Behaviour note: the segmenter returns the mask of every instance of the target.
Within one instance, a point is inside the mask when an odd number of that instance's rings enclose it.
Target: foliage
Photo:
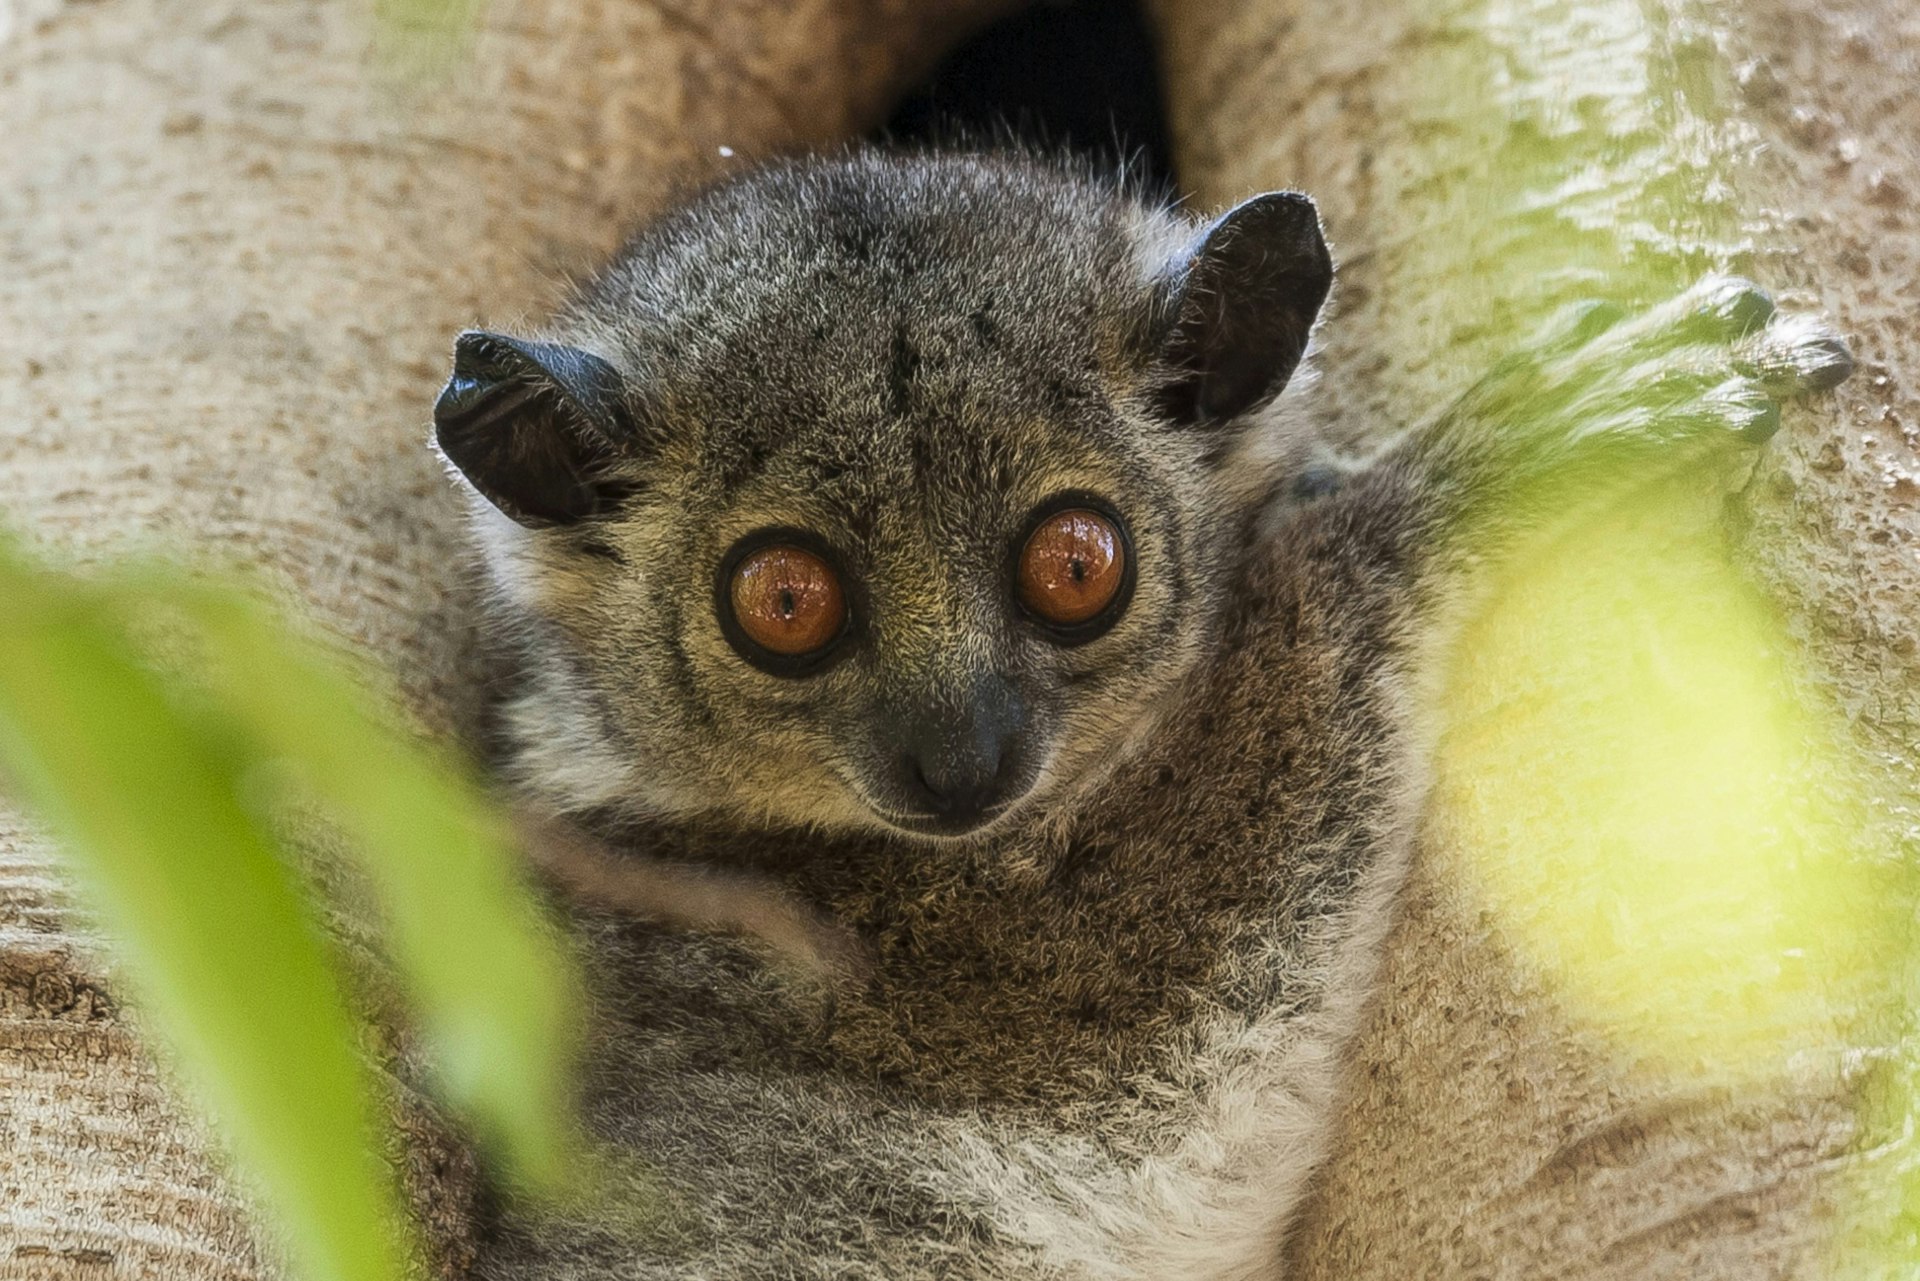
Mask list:
[[[1625,486],[1615,500],[1571,510],[1493,584],[1450,669],[1434,807],[1463,857],[1454,874],[1480,894],[1503,937],[1553,979],[1567,1010],[1607,1034],[1620,1055],[1685,1091],[1826,1075],[1855,1082],[1876,1061],[1845,1213],[1834,1216],[1832,1276],[1909,1276],[1920,1247],[1920,1074],[1914,1055],[1920,848],[1911,817],[1920,801],[1909,761],[1884,759],[1833,702],[1797,630],[1755,584],[1702,475]],[[1370,101],[1384,120],[1412,123],[1403,144],[1391,126],[1370,172],[1403,235],[1380,246],[1373,287],[1393,300],[1372,339],[1388,352],[1375,388],[1406,404],[1454,369],[1469,377],[1569,303],[1594,299],[1635,307],[1675,295],[1708,272],[1756,273],[1754,231],[1777,198],[1757,182],[1756,150],[1714,33],[1726,22],[1683,0],[1467,0],[1436,14],[1408,69]]]
[[[291,807],[315,807],[347,832],[386,919],[388,947],[448,1096],[527,1185],[554,1190],[568,1167],[562,1069],[573,1038],[569,971],[527,892],[516,883],[509,827],[457,762],[416,743],[376,712],[368,677],[292,634],[250,595],[151,566],[128,566],[84,579],[31,564],[13,545],[0,549],[0,768],[22,800],[52,825],[122,956],[139,1005],[277,1215],[299,1274],[319,1281],[382,1281],[403,1275],[411,1249],[390,1178],[373,1154],[382,1100],[361,1057],[338,966],[283,834]]]

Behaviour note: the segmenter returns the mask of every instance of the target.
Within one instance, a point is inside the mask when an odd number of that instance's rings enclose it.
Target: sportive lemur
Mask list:
[[[1299,500],[1308,343],[1334,273],[1314,204],[1296,192],[1259,194],[1210,219],[1162,206],[1071,164],[1023,154],[861,151],[772,164],[719,183],[647,227],[537,334],[463,333],[436,415],[437,445],[471,491],[497,637],[517,669],[502,711],[505,771],[522,794],[648,856],[749,871],[787,887],[855,932],[869,957],[864,979],[838,991],[773,968],[752,944],[580,913],[598,1013],[584,1084],[590,1125],[658,1178],[631,1193],[668,1206],[646,1229],[505,1214],[480,1268],[495,1278],[1250,1278],[1276,1275],[1281,1237],[1323,1144],[1340,1054],[1366,995],[1428,773],[1423,691],[1471,584],[1547,503],[1542,488],[1766,439],[1784,396],[1837,383],[1851,368],[1840,340],[1810,320],[1779,318],[1753,285],[1720,279],[1636,318],[1587,308],[1323,498]]]

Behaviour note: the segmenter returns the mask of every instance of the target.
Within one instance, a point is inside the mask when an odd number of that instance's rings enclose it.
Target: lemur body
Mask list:
[[[1276,1275],[1282,1233],[1323,1144],[1341,1049],[1361,1010],[1420,807],[1429,748],[1419,704],[1463,588],[1524,519],[1527,486],[1732,434],[1764,438],[1780,396],[1845,377],[1845,349],[1817,326],[1780,320],[1751,286],[1720,281],[1634,323],[1589,313],[1320,502],[1289,502],[1306,443],[1289,406],[1332,267],[1310,202],[1269,193],[1204,224],[1051,162],[1017,156],[860,154],[772,166],[721,184],[647,230],[534,341],[464,334],[436,420],[440,448],[473,488],[498,637],[518,672],[503,714],[506,772],[526,795],[651,855],[772,877],[856,932],[872,958],[865,983],[833,996],[778,976],[749,945],[580,914],[598,999],[586,1107],[595,1132],[657,1170],[678,1209],[652,1234],[508,1217],[481,1270],[499,1278],[1247,1278]],[[1650,414],[1648,369],[1667,370]]]

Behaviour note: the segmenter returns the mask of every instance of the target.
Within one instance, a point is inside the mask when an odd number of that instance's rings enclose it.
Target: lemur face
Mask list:
[[[547,342],[466,333],[435,418],[438,446],[474,489],[490,570],[525,660],[525,684],[507,714],[521,780],[552,805],[658,814],[727,813],[748,822],[870,829],[941,840],[985,834],[1103,775],[1208,648],[1259,511],[1288,461],[1270,404],[1298,364],[1331,273],[1312,206],[1296,195],[1260,196],[1203,228],[1145,208],[1119,192],[1032,161],[857,157],[836,165],[769,169],[716,188],[643,234],[569,309]]]

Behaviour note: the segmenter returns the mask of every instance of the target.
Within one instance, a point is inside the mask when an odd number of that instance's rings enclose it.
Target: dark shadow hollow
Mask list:
[[[1130,0],[1040,0],[995,23],[946,55],[926,82],[902,99],[875,137],[919,146],[1007,138],[1044,149],[1069,149],[1110,170],[1124,165],[1146,192],[1171,197],[1177,194],[1154,35],[1139,5]]]

